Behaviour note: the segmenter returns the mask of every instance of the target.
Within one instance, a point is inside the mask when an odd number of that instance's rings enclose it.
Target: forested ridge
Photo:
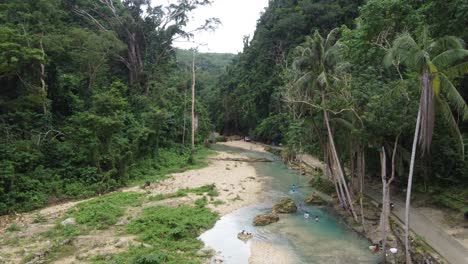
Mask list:
[[[220,22],[218,18],[209,18],[193,31],[185,31],[193,10],[213,2],[209,0],[152,1],[148,0],[8,0],[0,3],[0,215],[15,215],[71,199],[85,198],[144,183],[145,193],[119,192],[75,205],[58,217],[37,214],[32,223],[55,222],[56,226],[41,235],[53,237],[59,245],[42,254],[20,253],[22,259],[41,258],[62,248],[62,242],[90,232],[116,226],[123,217],[126,233],[139,236],[137,242],[147,244],[113,256],[121,263],[183,263],[207,257],[213,252],[200,254],[202,244],[197,238],[202,230],[213,226],[218,216],[212,209],[216,206],[231,202],[240,208],[245,205],[239,194],[224,188],[223,200],[214,200],[219,194],[214,184],[181,188],[178,181],[155,186],[170,173],[200,166],[200,160],[210,153],[205,146],[232,135],[247,136],[256,141],[279,147],[267,149],[280,155],[284,161],[295,163],[304,176],[301,165],[304,154],[319,158],[325,164],[322,172],[313,167],[311,183],[316,190],[326,193],[368,238],[372,232],[381,242],[383,260],[387,241],[406,249],[406,263],[411,263],[416,252],[409,240],[409,213],[415,200],[431,206],[439,206],[459,217],[468,217],[468,60],[467,40],[468,4],[465,0],[439,0],[271,0],[258,20],[254,35],[243,37],[243,51],[238,54],[199,53],[197,49],[185,50],[175,48],[175,41],[191,41],[196,32],[215,29]],[[398,241],[386,238],[390,228],[391,194],[406,200],[404,228]],[[368,186],[378,187],[381,198],[378,222],[371,231],[366,224],[365,208],[369,209]],[[210,180],[220,180],[219,172],[251,173],[252,167],[238,166],[237,162],[254,160],[235,158],[219,158]],[[133,211],[127,207],[189,196],[176,208],[159,206]],[[246,174],[236,178],[241,189],[256,177]],[[93,256],[94,261],[105,263],[110,256]],[[192,126],[196,127],[195,144],[190,147]],[[6,231],[16,232],[22,229],[13,222]],[[235,142],[251,150],[257,145]],[[15,243],[7,233],[5,245]],[[187,182],[194,175],[184,175]],[[189,194],[202,196],[193,200]],[[245,203],[257,199],[252,195]]]
[[[149,5],[149,1],[110,1],[80,0],[68,1],[52,0],[24,1],[3,1],[0,5],[0,141],[0,214],[31,210],[51,202],[108,192],[133,181],[140,180],[174,163],[185,166],[191,151],[182,145],[183,135],[190,137],[190,114],[191,96],[186,94],[191,82],[190,67],[185,58],[193,52],[178,51],[171,46],[174,39],[183,40],[196,32],[184,32],[183,27],[187,23],[189,13],[199,6],[209,4],[209,1],[181,1],[168,6]],[[200,88],[199,93],[209,89],[211,80],[229,61],[230,55],[200,55],[196,57]],[[196,141],[202,144],[212,128],[206,107],[201,100],[196,106],[198,121]],[[207,18],[207,22],[199,28],[205,30],[216,26],[216,20]]]
[[[255,34],[250,41],[246,40],[244,51],[235,58],[219,81],[218,88],[223,97],[219,102],[219,118],[216,127],[227,134],[241,133],[267,143],[283,144],[286,148],[282,154],[289,158],[300,152],[310,153],[328,159],[328,135],[323,113],[325,108],[328,112],[332,132],[341,163],[353,170],[345,177],[352,181],[355,176],[359,155],[365,156],[366,175],[380,178],[381,161],[379,153],[384,146],[388,158],[388,173],[392,172],[390,162],[395,163],[396,184],[402,189],[406,188],[413,139],[421,93],[421,78],[429,78],[435,95],[428,108],[422,136],[417,140],[422,144],[415,157],[415,189],[422,193],[430,193],[438,202],[461,210],[466,207],[466,185],[468,181],[468,163],[466,158],[467,122],[467,53],[464,46],[468,38],[466,29],[468,6],[464,1],[393,1],[388,0],[352,1],[279,1],[272,1],[259,20]],[[390,161],[394,144],[397,148],[394,161]]]
[[[244,134],[264,142],[283,146],[281,154],[285,161],[297,160],[297,155],[306,153],[321,157],[326,166],[324,176],[333,182],[338,202],[350,212],[356,223],[361,223],[363,232],[375,232],[366,229],[363,197],[367,186],[378,184],[382,190],[382,210],[379,224],[382,241],[386,241],[386,235],[389,231],[390,193],[406,196],[405,217],[405,235],[406,263],[411,263],[409,232],[411,201],[418,197],[430,204],[452,209],[460,215],[468,210],[468,168],[467,149],[468,115],[467,98],[468,50],[464,49],[468,34],[465,26],[468,22],[468,4],[463,1],[409,1],[387,0],[349,1],[300,1],[274,0],[260,17],[253,39],[244,39],[245,48],[227,68],[218,85],[222,95],[219,105],[217,128],[227,134]],[[320,183],[320,174],[314,183]]]

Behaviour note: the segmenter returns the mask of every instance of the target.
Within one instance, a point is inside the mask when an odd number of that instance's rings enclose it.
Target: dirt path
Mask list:
[[[466,247],[451,235],[444,229],[441,226],[434,223],[422,213],[420,209],[412,206],[410,213],[410,227],[413,232],[424,238],[425,241],[450,263],[455,264],[468,263],[468,247]],[[394,196],[393,201],[395,208],[392,213],[402,222],[404,222],[405,208],[405,202],[398,196]],[[381,192],[369,188],[365,190],[365,194],[376,201],[381,201]]]

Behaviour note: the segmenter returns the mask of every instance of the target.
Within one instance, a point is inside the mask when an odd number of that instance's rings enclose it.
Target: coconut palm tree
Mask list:
[[[330,110],[327,110],[328,93],[332,92],[343,79],[338,75],[346,66],[341,55],[345,46],[338,41],[339,33],[339,29],[334,29],[324,39],[317,30],[312,37],[307,37],[305,43],[297,47],[293,65],[293,72],[296,75],[290,89],[286,92],[286,100],[290,103],[299,103],[323,111],[324,124],[327,132],[328,144],[328,149],[330,152],[330,159],[325,159],[331,170],[336,177],[336,186],[338,197],[344,206],[348,204],[355,220],[358,221],[345,177],[337,152],[330,124],[329,114]]]
[[[409,33],[404,33],[400,35],[395,39],[384,60],[384,64],[389,65],[401,65],[405,66],[407,71],[415,72],[419,75],[420,81],[420,89],[421,93],[412,149],[407,189],[405,220],[405,236],[406,258],[407,263],[411,263],[411,258],[409,248],[409,219],[410,201],[416,149],[419,141],[423,154],[430,150],[435,120],[435,111],[440,111],[443,115],[453,132],[457,135],[460,140],[460,148],[462,156],[464,152],[463,140],[452,112],[450,105],[464,120],[468,119],[468,106],[451,81],[448,75],[455,73],[461,73],[463,74],[468,72],[468,50],[464,49],[464,45],[463,41],[455,37],[449,36],[436,40],[431,40],[425,29],[419,42],[412,38]]]

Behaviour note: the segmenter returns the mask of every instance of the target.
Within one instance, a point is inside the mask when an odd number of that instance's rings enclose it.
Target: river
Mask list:
[[[231,153],[242,153],[254,158],[266,158],[274,160],[273,162],[261,162],[253,164],[259,176],[266,180],[263,197],[263,202],[254,204],[240,209],[222,217],[213,228],[202,234],[200,238],[205,244],[218,252],[224,263],[233,264],[248,263],[251,252],[251,244],[258,242],[267,243],[294,256],[294,263],[310,263],[331,264],[378,263],[378,258],[369,249],[370,243],[347,226],[330,207],[322,207],[302,205],[305,197],[315,190],[308,186],[308,179],[289,169],[279,160],[274,156],[268,153],[262,153],[229,147],[216,145],[215,150]],[[281,198],[287,196],[291,197],[297,204],[301,205],[297,213],[280,215],[280,222],[263,227],[253,227],[252,222],[253,218],[258,214],[271,211],[273,204]],[[254,238],[245,243],[237,238],[237,233],[243,229],[254,234]],[[290,188],[293,183],[299,186],[295,193],[290,193]],[[303,218],[304,211],[308,211],[311,217],[307,219]],[[279,263],[272,260],[265,260],[265,263]],[[318,223],[313,219],[317,216],[320,220]]]

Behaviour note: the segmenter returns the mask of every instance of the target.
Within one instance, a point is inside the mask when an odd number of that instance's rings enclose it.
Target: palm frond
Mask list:
[[[429,70],[425,69],[421,78],[421,96],[420,100],[421,120],[421,128],[419,138],[419,143],[421,146],[423,154],[424,155],[426,151],[429,151],[432,141],[435,120],[434,103],[434,91],[431,86],[430,76],[431,77]]]
[[[454,66],[458,63],[462,61],[465,62],[468,58],[468,50],[462,49],[453,49],[443,52],[432,59],[432,61],[437,67],[442,69],[447,67]]]
[[[298,79],[294,82],[294,86],[302,89],[303,88],[307,86],[307,84],[311,82],[313,78],[313,73],[311,72],[307,72],[304,74]]]
[[[328,87],[328,81],[327,74],[324,72],[322,72],[318,75],[317,80],[318,84],[322,87]]]
[[[462,116],[464,120],[468,120],[468,107],[465,101],[453,84],[443,73],[438,73],[441,83],[441,89],[443,92],[450,105],[452,105],[458,113]]]
[[[453,36],[446,36],[434,41],[429,45],[428,50],[431,54],[439,54],[445,51],[453,49],[464,49],[465,45],[464,41],[461,39],[457,37]]]
[[[448,126],[449,131],[452,135],[455,139],[456,138],[459,144],[457,144],[459,149],[460,154],[464,156],[465,151],[464,150],[464,144],[463,137],[460,131],[457,123],[447,102],[439,98],[436,98],[436,102],[439,112],[443,115],[444,119],[444,120]]]
[[[468,74],[468,61],[461,63],[451,67],[443,71],[448,74],[446,75],[453,76],[462,76],[466,74]]]
[[[388,51],[383,61],[384,65],[388,67],[394,64],[395,60],[407,66],[411,67],[415,65],[414,60],[420,58],[413,55],[420,50],[417,44],[410,34],[404,33],[400,35],[393,41],[392,46]],[[422,55],[424,54],[419,54]]]
[[[331,30],[327,36],[325,42],[324,46],[325,50],[327,50],[333,46],[334,46],[337,41],[339,37],[340,32],[339,28],[334,28],[336,29]]]

